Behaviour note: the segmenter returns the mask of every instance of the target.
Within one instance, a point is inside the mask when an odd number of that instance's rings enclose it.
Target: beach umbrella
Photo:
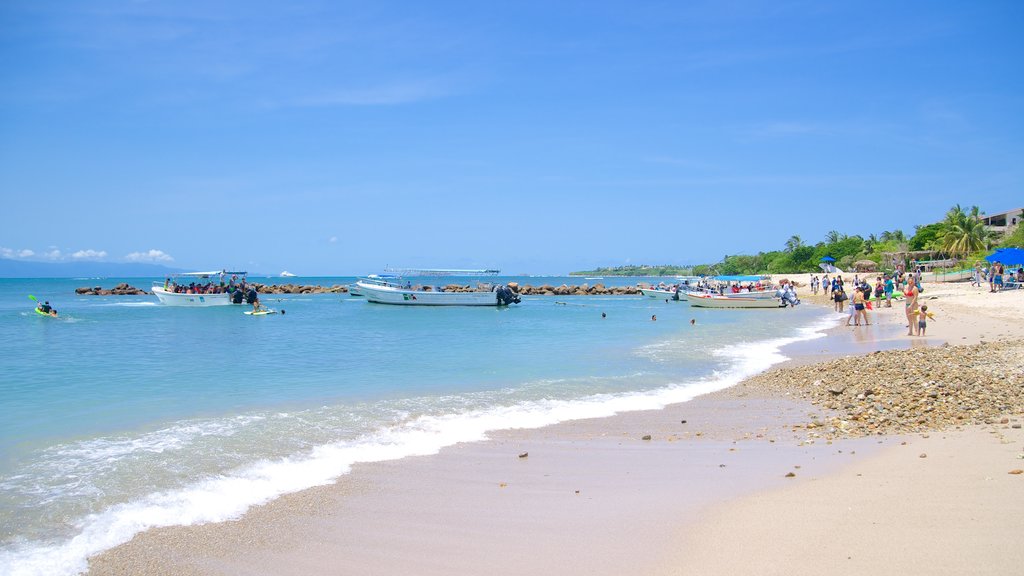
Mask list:
[[[992,254],[984,258],[990,262],[994,262],[998,261],[1006,265],[1017,264],[1024,264],[1024,249],[1018,248],[1005,248],[1001,249],[998,249]]]
[[[835,262],[835,260],[833,257],[829,256],[824,256],[826,257],[822,257],[821,260],[823,262]]]

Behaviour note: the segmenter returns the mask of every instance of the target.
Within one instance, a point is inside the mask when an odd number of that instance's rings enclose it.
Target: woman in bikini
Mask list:
[[[907,286],[904,291],[905,303],[905,312],[908,324],[908,335],[913,336],[916,328],[916,312],[918,296],[918,291],[916,285],[913,280],[909,280]]]

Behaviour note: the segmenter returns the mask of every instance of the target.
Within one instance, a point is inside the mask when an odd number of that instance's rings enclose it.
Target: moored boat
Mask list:
[[[495,286],[490,289],[467,292],[453,291],[421,290],[413,289],[410,285],[404,286],[383,282],[360,280],[355,284],[369,302],[385,304],[431,306],[500,306],[520,302],[519,295],[506,286]]]
[[[659,289],[653,288],[638,288],[638,291],[644,296],[652,298],[665,298],[674,299],[676,296],[676,291],[674,290]]]
[[[716,294],[691,292],[687,294],[687,299],[690,305],[695,307],[716,308],[780,308],[784,306],[779,299],[773,296],[769,298],[745,296],[741,294],[733,294],[726,296]]]
[[[188,306],[195,307],[224,306],[233,304],[232,294],[237,290],[241,290],[245,283],[246,272],[221,270],[223,271],[181,273],[168,276],[162,284],[154,283],[152,290],[153,294],[157,296],[161,304],[173,306]],[[230,279],[225,283],[225,277]]]

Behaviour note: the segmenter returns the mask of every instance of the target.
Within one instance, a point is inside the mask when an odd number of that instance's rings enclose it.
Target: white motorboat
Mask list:
[[[727,296],[717,294],[690,292],[687,295],[687,300],[691,306],[697,307],[714,308],[781,308],[783,305],[779,298],[773,296],[768,298],[764,297],[751,297],[749,293],[747,295],[739,294],[731,294]]]
[[[637,290],[640,294],[649,298],[658,298],[674,300],[682,299],[684,293],[681,289],[679,292],[679,298],[676,297],[676,290],[665,290],[661,288],[637,288]]]
[[[641,295],[652,298],[663,298],[674,299],[676,294],[674,290],[659,289],[653,288],[637,288]]]
[[[726,290],[724,293],[700,291],[691,291],[687,292],[687,295],[693,294],[698,295],[710,294],[727,298],[750,298],[769,299],[778,297],[777,290],[773,289],[769,290],[765,290],[741,292],[736,293]]]
[[[488,290],[481,290],[469,292],[426,290],[420,290],[414,289],[410,286],[402,286],[379,281],[360,280],[356,284],[358,290],[371,302],[385,304],[431,306],[499,306],[520,302],[518,295],[510,289],[504,286],[495,286]]]
[[[387,285],[392,281],[397,281],[398,277],[394,275],[383,275],[371,274],[363,278],[358,278],[357,281],[348,286],[348,292],[351,296],[360,297],[365,296],[358,284],[360,282],[378,285]]]
[[[173,306],[188,306],[195,307],[224,306],[232,304],[232,288],[239,287],[245,282],[246,272],[223,271],[181,273],[168,276],[163,284],[154,283],[152,291],[157,297],[161,304]],[[225,283],[225,278],[230,278],[229,282]]]

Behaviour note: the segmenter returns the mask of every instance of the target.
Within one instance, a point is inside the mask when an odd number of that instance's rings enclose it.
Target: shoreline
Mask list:
[[[898,447],[905,437],[892,435],[832,441],[809,436],[805,425],[812,415],[824,418],[825,410],[802,399],[747,386],[742,384],[659,410],[626,413],[606,418],[565,422],[544,428],[491,433],[486,441],[447,447],[439,454],[357,466],[335,484],[292,494],[250,510],[241,520],[217,524],[149,530],[128,543],[90,559],[91,574],[237,574],[254,569],[283,574],[326,573],[343,566],[356,573],[548,573],[586,570],[599,574],[670,570],[677,564],[668,553],[682,539],[698,551],[701,542],[689,540],[700,518],[708,518],[767,489],[777,495],[841,476],[852,466],[868,465],[881,455],[878,446]],[[925,339],[899,340],[891,334],[904,327],[895,313],[873,331],[833,327],[826,337],[795,344],[784,352],[797,358],[767,370],[778,375],[815,361],[886,346],[899,349],[946,341],[953,331]],[[961,340],[982,339],[993,332],[1007,337],[1008,326],[983,322]],[[970,312],[971,307],[936,306],[940,319]]]

